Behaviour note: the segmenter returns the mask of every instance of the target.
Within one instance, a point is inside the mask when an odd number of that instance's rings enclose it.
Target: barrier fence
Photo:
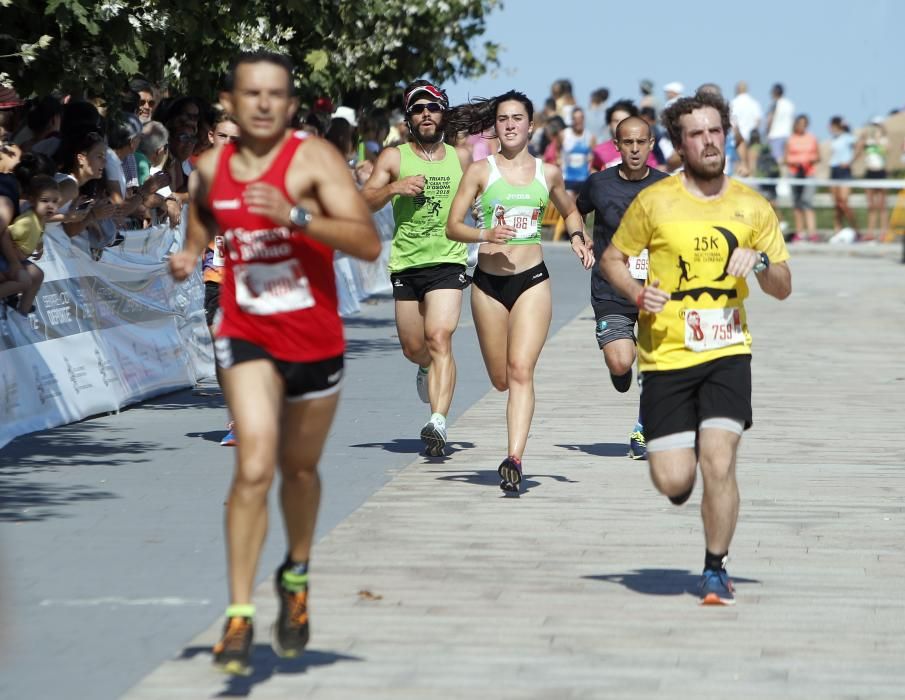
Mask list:
[[[182,246],[183,230],[162,225],[123,232],[124,243],[105,250],[97,262],[77,239],[70,240],[59,224],[50,224],[44,235],[44,255],[38,263],[46,277],[35,301],[36,311],[26,317],[0,303],[0,448],[19,435],[77,421],[90,416],[110,412],[151,397],[197,384],[198,380],[214,375],[212,348],[203,310],[204,289],[200,269],[183,283],[175,283],[168,273],[166,257]],[[387,265],[393,230],[392,210],[388,207],[374,216],[384,244],[381,257],[372,264],[337,255],[334,264],[342,316],[357,313],[364,298],[391,291]]]

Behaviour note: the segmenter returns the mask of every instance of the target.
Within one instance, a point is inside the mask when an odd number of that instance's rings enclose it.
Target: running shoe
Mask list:
[[[445,456],[445,446],[447,442],[447,432],[444,425],[439,425],[433,421],[428,421],[420,432],[420,436],[426,447],[426,455],[433,457]]]
[[[214,663],[225,672],[233,675],[248,676],[252,671],[250,661],[253,636],[253,626],[251,618],[241,617],[229,617],[226,622],[222,639],[213,647]]]
[[[509,455],[498,467],[498,473],[501,479],[500,484],[500,488],[505,492],[518,494],[520,490],[520,485],[522,478],[522,465],[520,460]]]
[[[284,587],[282,580],[282,566],[275,573],[275,588],[280,604],[278,617],[273,626],[272,646],[277,655],[284,658],[293,658],[299,656],[304,650],[309,640],[309,618],[307,608],[308,587],[306,582],[303,589],[299,591],[291,591]]]
[[[699,593],[702,605],[735,605],[734,587],[729,577],[728,573],[725,569],[718,571],[708,569],[704,569],[699,585]]]
[[[631,459],[638,460],[643,460],[647,458],[646,441],[643,432],[636,430],[630,434],[630,443],[628,455]]]
[[[610,376],[614,388],[620,393],[625,393],[631,388],[632,380],[632,371],[631,369],[623,375],[618,376],[611,373]]]
[[[418,395],[421,401],[426,404],[430,403],[428,384],[428,376],[429,372],[422,371],[420,366],[417,371],[416,380],[416,387]]]
[[[237,446],[237,439],[235,433],[235,421],[229,421],[227,428],[227,432],[225,436],[221,439],[220,444],[222,446]]]

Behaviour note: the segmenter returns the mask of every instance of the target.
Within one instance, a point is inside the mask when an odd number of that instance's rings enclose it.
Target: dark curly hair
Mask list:
[[[495,126],[497,111],[500,104],[507,101],[518,101],[525,107],[530,121],[533,121],[534,108],[532,101],[523,93],[513,89],[493,98],[476,98],[467,103],[457,106],[448,112],[446,126],[446,133],[448,142],[459,134],[479,134]]]
[[[669,133],[670,139],[674,147],[680,147],[682,139],[682,128],[680,122],[681,117],[690,114],[695,110],[708,107],[712,107],[719,112],[724,133],[728,135],[731,127],[729,105],[721,96],[711,93],[703,92],[691,97],[680,98],[664,109],[661,116],[662,123]]]

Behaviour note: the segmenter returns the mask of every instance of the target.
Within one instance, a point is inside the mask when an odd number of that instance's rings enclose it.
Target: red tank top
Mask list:
[[[279,226],[266,217],[249,213],[244,204],[244,189],[255,182],[264,182],[279,188],[291,202],[285,185],[286,173],[294,155],[306,136],[305,132],[294,132],[286,140],[269,169],[258,180],[239,182],[230,173],[229,162],[236,149],[232,142],[224,146],[210,191],[208,204],[225,240],[226,251],[220,299],[221,319],[216,331],[217,336],[245,340],[261,347],[277,359],[295,362],[316,362],[344,353],[343,326],[337,311],[337,294],[333,264],[333,249],[305,235],[301,230]]]

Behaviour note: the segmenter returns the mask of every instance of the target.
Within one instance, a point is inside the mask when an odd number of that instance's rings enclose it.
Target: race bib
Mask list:
[[[648,250],[645,248],[639,256],[630,256],[628,262],[629,271],[634,279],[642,280],[646,280],[648,275],[648,262],[649,264]]]
[[[211,265],[215,267],[223,267],[225,264],[225,237],[221,235],[217,235],[214,239],[214,244],[213,255]]]
[[[512,227],[516,230],[515,238],[530,238],[537,235],[540,221],[540,209],[536,207],[524,206],[517,206],[507,209],[503,209],[501,205],[494,213],[494,226],[501,225],[507,225]]]
[[[717,309],[686,309],[685,314],[685,347],[695,352],[701,352],[744,343],[745,339],[740,321],[740,312],[738,308],[727,308]]]
[[[293,259],[275,263],[247,263],[235,266],[236,300],[240,308],[247,313],[258,315],[270,315],[301,310],[315,306],[315,301],[310,290],[310,285],[299,261]]]
[[[588,159],[586,153],[569,153],[567,156],[567,168],[576,170],[584,168]]]

